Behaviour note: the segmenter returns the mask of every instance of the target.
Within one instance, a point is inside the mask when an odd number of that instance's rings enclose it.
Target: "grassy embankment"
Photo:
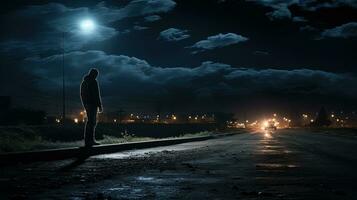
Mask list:
[[[26,126],[4,127],[0,127],[0,153],[9,152],[38,150],[60,148],[83,146],[82,134],[83,132],[83,126],[72,125],[67,127],[53,126]],[[97,134],[98,141],[102,144],[113,144],[131,142],[144,141],[160,139],[176,138],[181,137],[204,136],[211,135],[212,131],[201,131],[201,132],[185,134],[186,133],[177,134],[177,136],[165,136],[155,137],[155,135],[149,136],[137,136],[132,133],[126,133],[120,132],[115,126],[107,125],[97,127],[98,136]]]

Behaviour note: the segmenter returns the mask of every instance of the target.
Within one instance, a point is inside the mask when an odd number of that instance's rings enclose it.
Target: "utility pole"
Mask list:
[[[65,86],[65,32],[62,32],[62,121],[63,119],[62,124],[65,124],[66,116],[66,110],[65,93],[66,95]]]

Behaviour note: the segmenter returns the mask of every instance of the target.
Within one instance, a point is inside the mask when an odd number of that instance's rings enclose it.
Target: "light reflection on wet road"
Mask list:
[[[150,154],[166,152],[176,156],[180,155],[181,151],[194,151],[201,152],[198,157],[194,155],[188,159],[168,164],[164,167],[155,165],[149,166],[142,166],[143,170],[125,175],[114,176],[107,179],[80,185],[70,185],[43,193],[35,198],[40,199],[47,199],[44,197],[71,199],[216,199],[334,199],[357,199],[357,195],[354,187],[357,174],[355,170],[356,165],[357,139],[348,137],[342,137],[304,131],[280,131],[267,135],[257,132],[243,134],[217,139],[156,148],[97,156],[90,158],[98,162],[107,161],[120,162],[124,159],[147,156],[147,162],[150,162]]]

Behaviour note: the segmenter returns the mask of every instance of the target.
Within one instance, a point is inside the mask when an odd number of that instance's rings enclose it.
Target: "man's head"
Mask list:
[[[92,70],[91,68],[88,74],[89,77],[95,79],[96,79],[99,73],[99,72],[96,68],[92,68]]]

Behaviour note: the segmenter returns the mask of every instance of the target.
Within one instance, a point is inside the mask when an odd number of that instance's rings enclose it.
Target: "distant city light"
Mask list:
[[[79,122],[78,118],[74,118],[74,123],[78,123]]]
[[[269,122],[268,121],[264,121],[263,124],[263,128],[267,127],[269,124]]]

